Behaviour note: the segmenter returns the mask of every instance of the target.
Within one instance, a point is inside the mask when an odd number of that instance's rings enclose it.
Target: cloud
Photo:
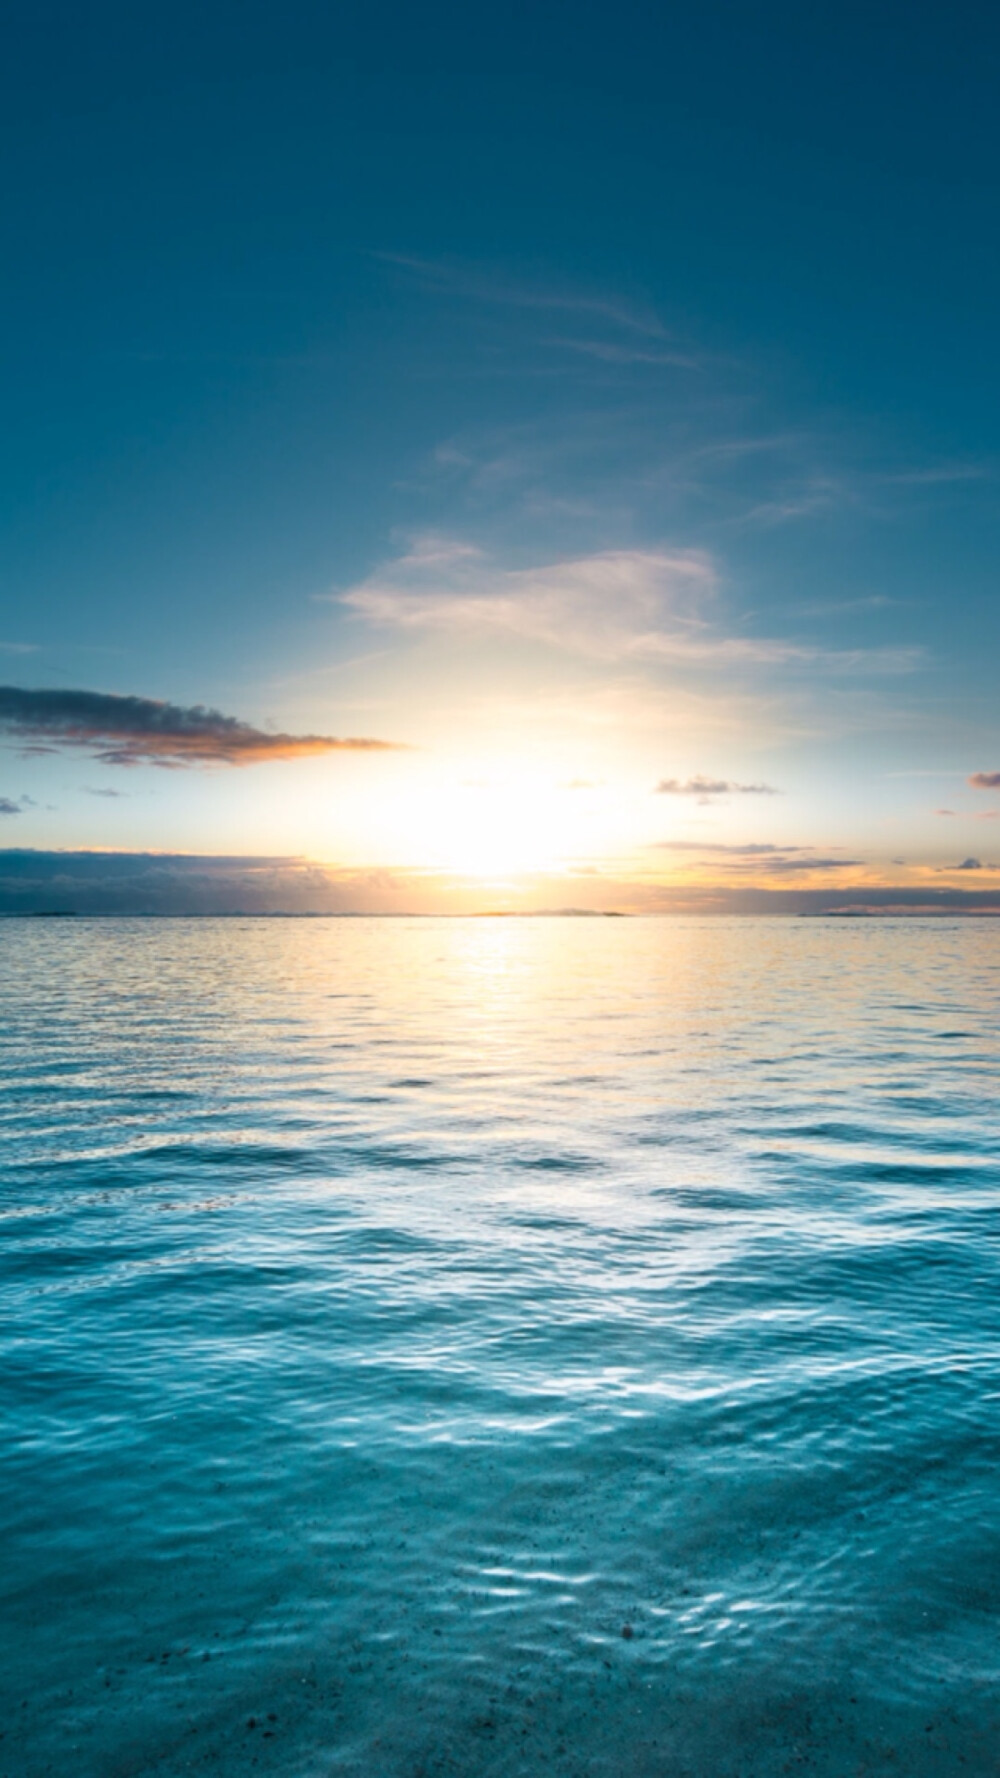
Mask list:
[[[312,916],[365,914],[474,913],[483,911],[483,892],[478,884],[424,871],[367,866],[352,869],[328,865],[303,856],[257,856],[36,850],[11,846],[0,848],[0,917],[56,912],[85,916]],[[557,883],[560,901],[583,892],[566,877]]]
[[[725,854],[741,857],[759,857],[811,852],[811,848],[799,846],[784,846],[768,843],[737,844],[681,840],[654,842],[654,849],[682,852]]]
[[[617,298],[521,283],[493,270],[454,260],[431,260],[413,255],[384,251],[372,256],[414,274],[428,289],[485,303],[529,310],[555,311],[589,317],[650,338],[665,338],[665,330],[654,313]]]
[[[810,846],[769,843],[739,843],[705,842],[694,840],[669,840],[653,843],[652,850],[688,854],[706,858],[717,869],[730,875],[741,872],[764,878],[859,868],[865,862],[859,859],[818,856]]]
[[[954,870],[966,872],[971,871],[979,871],[985,868],[979,859],[972,857],[968,857],[955,866],[949,868]]]
[[[715,570],[703,551],[611,551],[528,569],[502,569],[475,546],[434,534],[418,538],[407,553],[357,587],[332,597],[372,623],[406,629],[502,634],[534,640],[587,655],[623,657],[636,652],[662,651],[667,643],[683,652],[704,650],[699,606],[715,591]],[[664,625],[669,619],[676,633],[668,638]]]
[[[968,781],[971,786],[978,789],[1000,789],[1000,772],[976,772],[969,776]]]
[[[861,867],[863,860],[817,856],[811,847],[768,843],[729,844],[718,842],[672,840],[655,843],[652,849],[710,857],[713,863],[726,872],[749,870],[765,876],[808,873]]]
[[[105,799],[118,799],[127,798],[128,793],[112,788],[84,786],[86,793],[92,796]]]
[[[505,635],[543,643],[587,656],[618,659],[640,656],[699,660],[715,658],[720,650],[739,656],[770,655],[770,645],[747,640],[718,638],[709,631],[700,610],[716,589],[716,574],[710,558],[702,551],[608,551],[527,569],[502,569],[473,545],[432,535],[419,538],[406,554],[354,589],[332,597],[371,623],[405,629]]]
[[[850,859],[808,856],[802,857],[786,857],[762,863],[761,867],[765,874],[790,874],[858,868],[862,867],[866,861],[855,859]]]
[[[861,597],[797,603],[793,608],[796,616],[818,617],[851,615],[862,611],[879,610],[899,606],[904,602],[878,593]]]
[[[376,739],[270,733],[204,706],[186,707],[136,696],[122,696],[84,690],[32,689],[0,685],[0,732],[27,744],[26,753],[51,752],[58,748],[80,748],[106,764],[129,765],[148,763],[172,767],[218,764],[241,765],[340,751],[377,751],[391,748],[396,744]]]
[[[484,902],[482,888],[447,876],[376,868],[338,869],[301,857],[252,857],[38,851],[10,847],[0,849],[0,916],[60,911],[89,915],[303,915],[431,913],[480,913],[495,903]],[[616,908],[639,913],[788,915],[840,913],[1000,915],[1000,887],[845,885],[839,873],[827,885],[768,877],[764,867],[754,876],[699,882],[633,882],[579,868],[559,878],[532,878],[508,911],[547,910],[588,899],[593,909]]]
[[[714,609],[720,585],[712,556],[700,549],[628,549],[603,551],[525,568],[505,569],[476,546],[434,533],[417,538],[403,555],[352,589],[320,595],[345,607],[371,624],[405,630],[488,637],[508,636],[607,662],[657,662],[712,669],[796,664],[842,671],[898,672],[912,668],[918,659],[911,648],[831,651],[781,638],[725,634]]]
[[[691,355],[675,351],[639,347],[619,342],[580,338],[553,338],[545,343],[557,348],[574,352],[608,364],[623,366],[640,365],[693,369],[699,368],[699,360]]]
[[[773,787],[763,783],[749,784],[719,779],[710,779],[700,774],[685,781],[674,779],[662,779],[655,787],[655,794],[682,796],[693,796],[704,802],[715,797],[732,794],[771,795],[781,794]]]
[[[940,817],[955,817],[955,811],[949,808],[938,808],[933,812]]]
[[[364,899],[376,903],[371,876],[346,879],[301,858],[124,853],[56,852],[0,848],[0,913],[11,914],[56,910],[90,914],[211,914],[246,910],[253,913],[320,911],[336,911]]]
[[[847,502],[850,497],[850,489],[844,481],[828,475],[815,474],[786,487],[773,498],[757,503],[744,514],[744,522],[767,526],[780,524],[818,513]]]
[[[972,462],[957,462],[884,474],[881,478],[885,483],[907,486],[921,486],[944,485],[993,479],[995,472],[993,464]]]
[[[9,798],[5,797],[0,797],[0,816],[13,816],[21,813],[21,805]]]

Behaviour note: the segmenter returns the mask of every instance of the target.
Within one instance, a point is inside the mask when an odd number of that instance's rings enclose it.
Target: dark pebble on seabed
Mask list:
[[[252,1716],[247,1723],[247,1728],[251,1730],[255,1729],[256,1725],[256,1719]]]
[[[633,1627],[629,1624],[625,1624],[622,1629],[621,1634],[623,1639],[627,1640],[631,1640],[634,1634]]]

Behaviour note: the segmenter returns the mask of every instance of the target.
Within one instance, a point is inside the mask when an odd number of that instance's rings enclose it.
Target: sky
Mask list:
[[[67,5],[5,7],[0,126],[4,254],[0,508],[0,910],[399,912],[1000,908],[1000,725],[997,713],[1000,359],[997,354],[1000,22],[985,4],[682,4],[328,5],[307,0]]]

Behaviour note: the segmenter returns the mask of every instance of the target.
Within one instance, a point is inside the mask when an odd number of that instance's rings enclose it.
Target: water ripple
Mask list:
[[[2,1778],[176,1778],[191,1771],[290,1778],[458,1778],[550,1772],[568,1778],[760,1778],[801,1768],[828,1778],[902,1771],[920,1778],[996,1772],[1000,1545],[1000,1119],[1000,929],[984,921],[238,921],[2,923],[0,935],[4,1334]]]

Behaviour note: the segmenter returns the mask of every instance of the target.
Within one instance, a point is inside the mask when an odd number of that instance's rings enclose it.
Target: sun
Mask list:
[[[433,795],[425,809],[427,825],[425,837],[429,864],[460,875],[494,879],[538,873],[558,868],[562,854],[560,824],[554,795],[548,786],[526,778],[502,781],[468,781]]]
[[[523,770],[492,772],[411,786],[407,795],[393,800],[393,807],[382,811],[391,831],[395,858],[417,868],[493,881],[559,870],[580,846],[579,812],[553,779]]]

